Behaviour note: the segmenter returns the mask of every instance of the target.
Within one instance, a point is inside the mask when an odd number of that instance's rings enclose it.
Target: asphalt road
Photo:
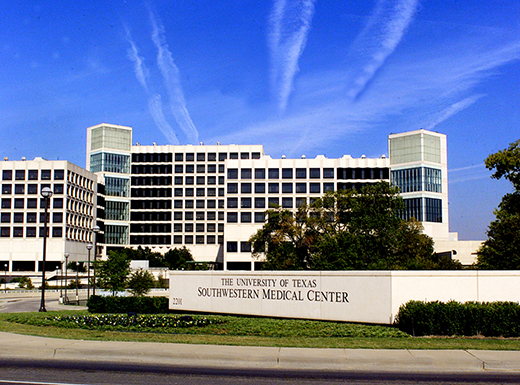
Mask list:
[[[20,293],[12,292],[5,294],[0,292],[0,313],[34,312],[39,310],[41,302],[41,292]],[[79,309],[78,307],[66,307],[60,303],[60,291],[47,291],[45,297],[45,306],[48,311],[52,310]],[[68,297],[71,304],[75,304],[76,297],[75,292],[68,290]],[[79,297],[80,303],[84,304],[86,296],[86,291],[81,291]],[[79,307],[82,309],[86,307]]]
[[[419,373],[335,372],[271,370],[190,368],[127,364],[83,363],[62,361],[58,362],[15,360],[0,360],[0,384],[123,384],[127,385],[140,384],[166,384],[225,385],[282,384],[287,385],[300,384],[307,385],[338,384],[342,383],[355,384],[393,385],[398,384],[501,384],[519,384],[520,375],[489,373],[473,374]]]

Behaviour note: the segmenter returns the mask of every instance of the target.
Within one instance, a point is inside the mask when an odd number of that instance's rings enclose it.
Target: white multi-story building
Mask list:
[[[86,244],[97,241],[98,249],[94,254],[105,256],[109,249],[143,246],[162,253],[172,248],[185,246],[191,251],[196,261],[213,263],[216,268],[254,270],[257,262],[252,256],[248,240],[264,223],[266,210],[274,206],[295,210],[303,203],[309,204],[328,191],[360,188],[369,183],[387,181],[399,187],[405,203],[404,218],[414,217],[423,223],[425,233],[434,239],[436,251],[450,254],[465,264],[472,264],[480,241],[458,242],[456,233],[449,233],[448,193],[446,135],[423,130],[389,135],[389,157],[369,158],[353,158],[348,155],[333,160],[321,155],[314,158],[275,159],[265,153],[262,145],[132,145],[132,128],[118,125],[100,124],[87,129],[87,171],[66,161],[49,161],[42,159],[0,162],[1,181],[0,208],[0,269],[6,265],[9,271],[38,271],[42,259],[43,201],[40,195],[42,187],[49,187],[54,191],[50,201],[47,258],[47,270],[54,270],[62,261],[66,252],[73,260],[86,261],[87,255]],[[101,230],[96,237],[92,231],[97,224]]]
[[[275,204],[288,209],[295,209],[303,202],[310,203],[328,191],[362,187],[369,182],[388,181],[401,188],[406,207],[404,218],[414,217],[422,222],[426,233],[435,239],[439,253],[465,249],[456,256],[464,263],[472,263],[478,243],[462,245],[457,239],[456,233],[449,233],[446,136],[425,130],[389,135],[389,157],[371,158],[353,158],[348,155],[334,159],[324,157],[292,159],[274,159],[265,154],[262,145],[153,145],[149,146],[131,145],[131,128],[106,124],[89,127],[87,138],[87,167],[104,181],[105,216],[104,220],[105,244],[108,249],[118,247],[150,247],[153,251],[164,252],[173,247],[185,246],[190,249],[196,261],[211,262],[224,269],[255,269],[248,240],[264,223],[264,211]]]
[[[49,187],[53,193],[49,199],[48,220],[47,256],[46,270],[55,270],[60,266],[66,253],[70,257],[69,261],[86,261],[88,252],[85,245],[93,241],[92,229],[95,225],[96,213],[97,180],[95,175],[67,161],[51,161],[38,158],[32,160],[10,161],[6,159],[0,163],[1,190],[0,195],[0,268],[12,272],[32,272],[41,270],[45,213],[45,199],[40,195],[43,187]]]

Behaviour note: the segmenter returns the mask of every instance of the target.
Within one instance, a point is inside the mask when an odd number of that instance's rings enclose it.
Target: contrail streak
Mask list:
[[[467,108],[486,95],[482,94],[478,94],[466,98],[460,101],[453,104],[439,113],[435,117],[434,115],[433,121],[426,126],[426,129],[430,130],[439,124],[450,118],[450,117]]]
[[[367,61],[353,81],[353,85],[349,91],[349,96],[356,99],[374,77],[379,68],[383,65],[385,61],[393,52],[401,40],[412,21],[418,6],[418,0],[400,0],[394,1],[380,0],[377,5],[371,20],[358,39],[356,44],[358,52],[367,52],[368,56]]]
[[[180,80],[179,69],[175,64],[171,53],[165,41],[164,28],[156,18],[150,9],[149,14],[152,27],[152,39],[158,51],[157,58],[157,63],[163,77],[165,87],[169,97],[171,110],[179,126],[183,131],[187,137],[189,142],[193,143],[197,143],[199,134],[188,112]]]
[[[179,142],[172,127],[167,121],[162,111],[161,98],[160,94],[150,95],[149,88],[146,80],[148,72],[143,59],[139,54],[136,44],[133,40],[129,29],[125,25],[125,36],[130,45],[130,49],[128,51],[128,58],[134,65],[134,73],[139,83],[144,89],[148,99],[148,108],[153,119],[157,126],[167,139],[169,143],[174,145],[179,144]]]
[[[149,100],[149,109],[156,124],[161,131],[166,137],[170,144],[176,145],[180,143],[177,138],[173,129],[166,119],[163,113],[162,109],[161,96],[158,94],[154,94]]]
[[[276,96],[278,103],[278,107],[282,112],[286,109],[293,86],[294,78],[298,70],[298,61],[305,47],[314,11],[315,0],[276,0],[269,19],[269,24],[270,32],[268,38],[268,44],[270,49],[271,59],[271,87]]]

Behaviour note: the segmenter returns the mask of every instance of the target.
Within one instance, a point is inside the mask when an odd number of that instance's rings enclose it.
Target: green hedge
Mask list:
[[[470,302],[462,303],[451,301],[446,303],[438,302],[410,301],[400,307],[395,323],[400,330],[415,336],[433,335],[460,336],[471,336],[480,335],[487,336],[520,337],[520,305],[515,302]]]
[[[169,312],[169,299],[166,297],[128,297],[106,296],[99,296],[91,296],[87,303],[88,311],[92,313],[127,313],[150,314],[160,314]]]

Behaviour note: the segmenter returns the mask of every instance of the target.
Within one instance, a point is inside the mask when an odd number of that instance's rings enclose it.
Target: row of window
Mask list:
[[[181,173],[195,173],[195,169],[197,174],[204,173],[217,173],[217,168],[219,173],[224,173],[225,169],[223,164],[218,165],[214,164],[207,164],[209,165],[201,164],[196,165],[192,164],[181,165],[183,164],[175,164],[174,171],[176,174]]]
[[[217,153],[209,152],[211,153],[175,153],[175,161],[178,162],[187,161],[185,162],[198,161],[217,161]],[[218,153],[218,161],[224,161],[227,159],[244,159],[242,160],[251,159],[260,159],[261,154],[258,152],[248,153],[250,152],[231,152],[229,153]]]
[[[133,176],[131,179],[131,185],[134,186],[171,186],[172,182],[172,177],[168,176],[168,177],[164,176],[160,177],[158,176],[136,177]]]
[[[12,227],[12,234],[11,231],[11,227],[0,227],[0,237],[4,238],[8,238],[12,236],[16,238],[23,238],[24,236],[27,238],[35,238],[37,235],[37,227]],[[62,227],[51,227],[51,234],[53,238],[61,238],[63,235],[63,231]],[[39,236],[40,238],[44,236],[44,227],[39,227]],[[48,231],[49,236],[49,228]]]
[[[37,223],[38,213],[31,212],[27,213],[6,213],[4,212],[0,214],[0,222],[3,223],[20,223],[24,223],[24,217],[25,219],[25,223]],[[63,223],[63,213],[52,213],[51,219],[53,223]],[[45,213],[39,213],[39,223],[45,223]]]
[[[321,168],[311,168],[307,170],[306,168],[281,168],[281,175],[282,179],[293,179],[294,177],[297,179],[306,179],[308,174],[310,179],[317,179],[321,178]],[[242,168],[240,171],[240,179],[253,179],[253,172],[254,174],[254,179],[266,179],[266,168],[255,168],[254,170],[250,168]],[[269,168],[267,171],[267,179],[280,179],[280,168]],[[239,179],[239,169],[233,168],[229,168],[227,174],[229,179]],[[323,168],[323,178],[330,179],[334,178],[334,168]]]
[[[195,185],[193,184],[202,185],[216,185],[218,180],[219,185],[224,185],[224,177],[220,177],[212,176],[204,177],[206,176],[199,176],[195,177],[191,176],[184,177],[174,177],[174,185]],[[206,182],[207,179],[207,184]]]
[[[219,196],[225,196],[224,188],[206,188],[208,189],[202,188],[184,188],[186,189],[178,188],[174,188],[174,197],[182,197],[184,192],[184,196],[189,197],[195,196],[199,197],[208,196],[216,196],[217,191]]]
[[[51,180],[52,170],[14,170],[14,180],[26,180],[26,176],[28,180],[39,180],[39,175],[41,180]],[[2,180],[13,180],[13,170],[3,170],[2,175]],[[64,180],[64,170],[54,170],[54,180]]]
[[[223,161],[227,159],[260,159],[260,152],[244,152],[218,153],[214,152],[204,153],[175,153],[175,162],[181,162],[185,161],[190,162],[195,161],[218,161],[216,160]],[[132,156],[132,163],[168,163],[172,162],[173,153],[134,153]]]
[[[228,241],[226,245],[226,248],[227,252],[238,252],[238,246],[240,243],[240,252],[251,252],[251,243],[242,241],[239,243],[235,241]]]
[[[328,191],[335,191],[335,183],[327,182],[323,183],[315,182],[308,183],[304,182],[299,183],[285,182],[283,183],[273,182],[271,183],[260,183],[240,183],[240,191],[238,183],[228,183],[227,188],[227,193],[230,194],[240,193],[245,194],[249,194],[253,192],[253,186],[254,188],[254,194],[260,194],[267,193],[271,194],[282,193],[324,193]]]
[[[224,231],[224,224],[220,223],[221,224],[209,223],[206,224],[202,223],[195,223],[197,224],[189,223],[182,224],[180,223],[175,223],[173,228],[174,232],[216,232],[216,231],[220,233]]]
[[[146,187],[148,188],[132,188],[131,191],[131,197],[136,198],[134,197],[141,198],[150,198],[167,197],[171,197],[172,195],[172,189],[170,188],[152,188]]]
[[[18,195],[25,194],[34,195],[39,194],[44,187],[52,187],[47,184],[37,185],[39,184],[14,184],[14,194]],[[12,184],[2,184],[2,194],[6,195],[13,194],[13,188]],[[64,193],[64,184],[53,184],[53,193],[59,195]]]
[[[219,244],[223,244],[223,236],[219,235],[218,236],[212,235],[195,235],[197,236],[189,235],[183,235],[185,236],[177,235],[173,235],[173,244],[188,244],[186,245],[195,244],[208,244],[212,245],[218,243]],[[184,238],[184,243],[183,241]]]
[[[17,198],[13,199],[9,198],[1,198],[1,209],[12,209],[10,208],[20,209],[28,208],[29,209],[34,208],[38,208],[37,206],[38,198],[26,198],[28,199],[21,198]],[[50,207],[57,209],[63,208],[64,198],[52,198],[52,203]],[[40,208],[44,208],[46,199],[40,198]],[[27,201],[27,204],[24,202]]]
[[[254,220],[254,223],[264,223],[265,219],[265,214],[262,210],[262,212],[253,212],[255,213],[247,212],[241,212],[240,214],[236,212],[227,212],[227,223],[238,223],[240,217],[240,223],[252,223]]]
[[[184,220],[189,221],[193,220],[202,221],[206,220],[210,221],[215,220],[224,221],[224,212],[218,212],[210,211],[206,212],[202,211],[198,211],[194,212],[190,211],[185,212],[173,211],[173,221],[180,221]]]
[[[400,188],[401,193],[423,191],[442,193],[442,175],[441,170],[427,167],[417,167],[412,168],[392,171],[392,184]]]
[[[254,208],[260,209],[278,207],[281,200],[281,206],[284,208],[291,208],[298,207],[305,204],[309,203],[306,197],[297,198],[293,199],[292,197],[284,197],[280,199],[279,197],[268,197],[270,198],[259,197],[251,198],[245,197],[240,199],[240,208],[252,208],[254,203]],[[239,208],[239,198],[227,198],[227,208]],[[310,204],[314,203],[317,197],[313,198],[310,198]]]
[[[199,233],[208,232],[214,233],[215,232],[224,232],[224,224],[210,223],[174,223],[173,228],[173,232],[177,233],[181,232],[195,232]],[[172,231],[172,227],[170,223],[161,224],[139,223],[132,223],[130,227],[130,233],[169,233]]]
[[[216,208],[218,202],[218,208],[224,208],[224,200],[218,200],[213,199],[203,200],[193,200],[188,199],[184,200],[174,200],[174,208],[207,208],[211,209]]]
[[[98,153],[91,155],[90,161],[90,171],[94,173],[104,171],[104,172],[121,173],[128,174],[130,171],[130,156],[126,155],[109,153]]]
[[[178,245],[189,245],[193,244],[202,245],[206,244],[209,245],[222,244],[224,243],[222,235],[194,235],[173,235],[173,244]],[[132,245],[172,245],[172,237],[163,235],[132,235],[130,238]]]
[[[419,221],[433,222],[442,223],[442,200],[433,198],[409,198],[404,200],[405,207],[401,214],[401,217],[406,220],[413,218]]]
[[[171,174],[172,172],[172,166],[170,165],[166,165],[160,164],[162,165],[132,165],[132,174]]]

